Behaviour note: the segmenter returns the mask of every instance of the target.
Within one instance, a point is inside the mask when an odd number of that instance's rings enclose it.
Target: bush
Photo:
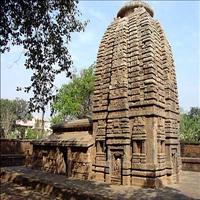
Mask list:
[[[41,139],[47,136],[47,132],[45,130],[44,132],[29,128],[26,130],[26,139]]]

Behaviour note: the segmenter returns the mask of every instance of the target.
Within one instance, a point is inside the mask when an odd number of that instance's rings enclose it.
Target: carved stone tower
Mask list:
[[[178,176],[180,169],[180,150],[178,138],[179,110],[175,69],[170,46],[161,27],[159,22],[153,18],[153,10],[146,3],[139,1],[131,1],[121,8],[118,13],[116,18],[107,29],[101,42],[97,58],[95,88],[93,100],[93,132],[95,139],[96,157],[93,164],[93,171],[97,180],[115,184],[130,185],[135,185],[155,187],[178,180]]]

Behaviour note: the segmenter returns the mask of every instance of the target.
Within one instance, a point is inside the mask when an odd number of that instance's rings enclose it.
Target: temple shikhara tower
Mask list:
[[[93,133],[95,138],[96,156],[93,166],[96,179],[110,183],[116,184],[129,185],[153,186],[160,185],[178,180],[180,161],[180,153],[178,137],[179,111],[175,70],[171,49],[163,30],[159,22],[153,18],[154,13],[148,4],[140,1],[131,1],[123,6],[119,11],[116,18],[107,29],[104,35],[99,48],[97,59],[95,87],[93,102]]]
[[[107,183],[125,185],[137,185],[146,187],[157,187],[178,181],[181,163],[180,160],[180,147],[178,138],[179,120],[179,110],[176,79],[174,62],[172,56],[171,48],[168,42],[159,22],[153,18],[154,13],[148,4],[140,1],[131,1],[126,4],[118,11],[117,16],[107,29],[100,44],[97,59],[95,85],[93,100],[92,120],[84,119],[67,122],[53,126],[53,134],[47,139],[33,142],[33,158],[31,164],[32,168],[39,169],[53,173],[64,174],[69,177],[87,180],[103,181]]]

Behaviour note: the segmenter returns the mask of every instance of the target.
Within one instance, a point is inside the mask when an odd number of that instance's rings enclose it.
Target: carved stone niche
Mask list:
[[[123,152],[121,151],[114,151],[112,152],[111,153],[111,183],[121,185],[122,183],[122,175],[123,159]]]
[[[142,164],[146,163],[146,144],[144,139],[141,139],[137,140],[133,140],[132,143],[132,164]]]
[[[145,154],[146,152],[145,144],[145,140],[133,140],[132,144],[133,142],[133,154]]]
[[[157,140],[158,146],[157,144],[158,148],[158,154],[165,154],[165,141],[163,140]]]
[[[100,153],[105,153],[105,141],[101,140],[97,140],[99,141],[96,141],[96,148],[97,152],[96,150],[97,154]]]

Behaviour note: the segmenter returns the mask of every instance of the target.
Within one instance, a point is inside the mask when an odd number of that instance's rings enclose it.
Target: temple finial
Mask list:
[[[117,17],[124,17],[128,15],[129,13],[133,12],[135,8],[140,7],[144,7],[149,14],[150,14],[152,18],[154,14],[153,10],[145,1],[141,0],[132,0],[128,2],[119,10],[119,11],[117,15]]]

